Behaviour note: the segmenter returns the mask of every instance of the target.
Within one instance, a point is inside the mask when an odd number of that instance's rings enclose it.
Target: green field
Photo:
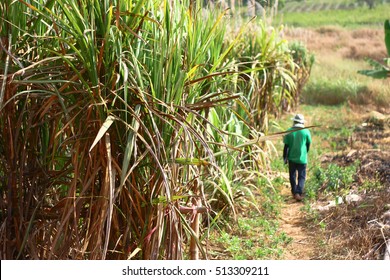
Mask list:
[[[310,2],[300,3],[301,2],[295,4],[291,3],[281,10],[274,20],[275,23],[280,23],[288,26],[301,27],[317,27],[327,25],[338,25],[344,27],[354,28],[372,26],[378,26],[382,25],[384,20],[390,16],[390,3],[380,4],[371,9],[365,6],[351,6],[347,9],[343,8],[348,4],[340,4],[341,0],[339,4],[333,3],[318,3],[314,4]]]

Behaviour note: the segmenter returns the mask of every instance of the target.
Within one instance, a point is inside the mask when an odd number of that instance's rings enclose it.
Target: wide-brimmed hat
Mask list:
[[[293,117],[295,118],[290,119],[293,120],[295,122],[303,124],[304,122],[305,124],[304,116],[301,114],[297,114]]]

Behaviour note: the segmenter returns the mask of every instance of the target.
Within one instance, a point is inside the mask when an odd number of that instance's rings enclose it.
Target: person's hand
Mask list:
[[[287,164],[288,163],[288,159],[286,158],[284,158],[284,164]]]

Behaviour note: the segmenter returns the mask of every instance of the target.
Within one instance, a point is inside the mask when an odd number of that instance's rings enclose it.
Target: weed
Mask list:
[[[285,233],[284,232],[280,234],[280,239],[283,243],[288,244],[292,242],[293,240],[293,238],[292,238]]]
[[[365,180],[360,186],[359,184],[358,191],[361,192],[365,192],[375,190],[379,190],[383,188],[383,183],[382,185],[379,173],[376,173],[375,178],[369,179],[371,180]]]
[[[218,244],[227,252],[231,255],[227,258],[238,260],[247,259],[271,259],[280,258],[283,252],[282,248],[293,240],[283,232],[279,232],[279,224],[275,219],[265,217],[268,215],[260,215],[256,212],[250,211],[246,217],[240,217],[235,225],[234,223],[230,232],[223,230],[216,236],[211,236],[210,240]],[[209,254],[213,255],[213,251]]]
[[[322,189],[328,193],[334,193],[336,196],[348,191],[354,180],[354,176],[356,173],[357,167],[359,163],[355,161],[354,165],[342,167],[336,164],[331,163],[328,167],[324,168],[316,166],[312,173],[313,176],[310,177],[306,188],[306,196],[310,199],[316,199],[318,195],[319,190]]]
[[[271,164],[271,169],[274,170],[283,171],[285,169],[285,165],[282,158],[280,156],[277,158],[272,159]],[[276,179],[274,179],[273,183],[279,184],[280,182],[277,178],[279,178],[278,176]],[[280,142],[279,144],[281,144]]]
[[[319,224],[318,224],[321,230],[325,230],[326,228],[326,223],[324,221],[320,221]]]
[[[348,167],[342,168],[339,166],[335,164],[330,164],[327,169],[325,174],[326,182],[326,187],[327,191],[335,192],[339,192],[341,190],[340,189],[348,187],[353,181],[353,175],[356,171],[356,167],[355,169],[349,168]]]
[[[279,177],[274,178],[272,182],[275,187],[280,186],[282,186],[284,184],[285,180],[283,177],[277,176]],[[276,168],[275,170],[277,170]]]

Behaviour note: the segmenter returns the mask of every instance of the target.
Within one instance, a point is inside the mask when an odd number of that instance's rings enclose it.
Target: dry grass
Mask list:
[[[384,43],[384,35],[382,30],[364,29],[355,30],[351,33],[347,34],[348,40],[344,49],[345,49],[342,53],[344,58],[355,59],[363,59],[370,58],[378,61],[382,61],[385,56],[386,58],[386,49]]]
[[[323,251],[315,257],[317,259],[346,259],[350,260],[355,259],[380,259],[383,257],[384,241],[384,236],[389,236],[390,232],[378,226],[382,221],[382,216],[385,210],[387,204],[390,199],[390,194],[387,190],[382,192],[366,196],[364,202],[358,205],[355,204],[338,206],[327,212],[322,213],[319,219],[326,224],[325,231],[317,231],[317,236],[322,236],[322,240],[326,241]]]
[[[335,52],[339,53],[342,58],[355,59],[359,60],[369,58],[377,60],[382,60],[386,55],[386,51],[384,43],[384,35],[382,29],[366,29],[349,30],[334,26],[327,26],[316,29],[308,29],[298,28],[285,30],[285,34],[288,40],[298,40],[304,42],[307,46],[309,50],[318,54],[320,53]]]

